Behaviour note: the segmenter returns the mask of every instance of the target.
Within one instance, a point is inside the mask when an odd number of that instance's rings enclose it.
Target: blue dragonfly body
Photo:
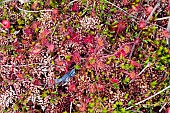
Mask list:
[[[53,80],[55,81],[55,85],[61,83],[62,81],[62,84],[68,81],[70,78],[75,76],[75,68],[73,69],[69,72],[67,73],[62,77],[58,79]]]

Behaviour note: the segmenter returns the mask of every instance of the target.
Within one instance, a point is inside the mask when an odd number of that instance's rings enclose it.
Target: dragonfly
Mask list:
[[[56,79],[54,80],[55,84],[55,85],[60,83],[64,84],[64,83],[68,82],[68,80],[72,77],[74,77],[76,72],[75,73],[75,68],[72,69],[72,70],[67,73],[62,77],[58,79]]]

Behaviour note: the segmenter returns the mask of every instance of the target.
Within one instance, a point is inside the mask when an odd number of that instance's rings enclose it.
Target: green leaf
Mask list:
[[[14,111],[18,110],[18,108],[17,104],[13,104],[15,105],[13,107]]]

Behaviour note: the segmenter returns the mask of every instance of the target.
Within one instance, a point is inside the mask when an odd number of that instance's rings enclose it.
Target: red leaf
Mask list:
[[[69,91],[75,91],[76,89],[76,85],[75,84],[71,84],[70,86],[69,84]]]
[[[74,35],[70,37],[70,39],[72,42],[79,43],[80,39],[79,41],[79,34],[78,33],[74,33],[76,34],[72,34]]]
[[[47,38],[41,38],[40,40],[40,44],[43,46],[47,46],[47,48],[50,44]]]
[[[21,74],[17,74],[17,77],[21,79],[25,78],[24,77],[23,74],[19,73]]]
[[[59,13],[58,8],[57,10],[56,8],[52,10],[52,14],[57,15]]]
[[[79,109],[81,112],[86,111],[86,105],[87,104],[83,103],[82,104],[79,108]]]
[[[79,53],[78,52],[74,52],[72,56],[72,61],[76,63],[79,63],[81,59],[81,57]]]
[[[73,12],[77,12],[79,10],[78,7],[78,3],[73,3],[72,10]]]
[[[37,80],[34,80],[33,84],[37,86],[40,86],[41,84],[40,80],[36,79]]]
[[[149,14],[152,12],[153,8],[152,6],[148,6],[146,9],[146,12]]]
[[[166,113],[170,113],[170,107],[168,107],[165,112]]]
[[[93,36],[89,34],[86,38],[84,38],[83,42],[86,44],[91,43],[89,44],[93,44],[94,40],[94,36]]]
[[[73,33],[73,29],[70,25],[67,29],[67,31],[66,35],[67,35],[71,36]]]
[[[167,8],[168,12],[170,12],[170,3]]]
[[[32,53],[34,55],[36,55],[40,53],[41,49],[39,48],[33,48]]]
[[[124,5],[128,5],[128,0],[122,0],[122,1]]]
[[[117,32],[119,33],[125,30],[127,26],[127,23],[123,22],[119,22],[117,25]]]
[[[94,53],[94,48],[92,47],[90,47],[89,52],[90,54]]]
[[[7,20],[2,20],[2,27],[6,29],[10,28],[10,22]]]
[[[120,81],[118,79],[112,78],[109,80],[113,83],[118,83]]]
[[[134,80],[136,78],[137,74],[133,71],[128,74],[131,79]]]
[[[28,35],[33,34],[32,30],[29,28],[25,28],[24,31],[25,34]]]
[[[146,22],[142,21],[140,21],[138,25],[138,26],[140,29],[144,29],[146,26]]]
[[[37,29],[40,23],[37,21],[36,21],[32,23],[31,28],[32,30],[36,30],[36,27]]]
[[[135,67],[140,68],[141,66],[142,65],[137,62],[132,60],[130,60],[130,64]]]
[[[52,44],[48,44],[50,45],[47,45],[49,51],[53,52],[54,50],[54,45]]]

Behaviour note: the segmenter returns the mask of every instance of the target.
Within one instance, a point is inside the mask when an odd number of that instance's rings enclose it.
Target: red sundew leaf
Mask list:
[[[98,61],[97,62],[96,61],[98,68],[103,69],[105,68],[103,67],[105,67],[103,62],[102,61]]]
[[[94,42],[94,36],[90,35],[89,35],[85,38],[84,38],[83,42],[86,44],[90,44],[88,43],[93,44]]]
[[[117,32],[119,33],[125,30],[127,26],[127,23],[121,21],[121,23],[120,21],[117,25]]]
[[[134,42],[135,44],[139,44],[140,40],[140,38],[137,38]]]
[[[152,12],[153,8],[152,6],[148,6],[146,9],[147,14],[150,14]]]
[[[82,112],[86,111],[86,105],[87,104],[83,103],[82,104],[79,108],[80,111]]]
[[[170,5],[168,5],[167,8],[168,12],[170,12]]]
[[[16,38],[15,37],[13,44],[14,47],[18,47],[19,45],[18,39]]]
[[[94,93],[95,91],[95,87],[92,83],[89,88],[90,93]]]
[[[20,74],[17,74],[17,77],[20,79],[24,79],[24,75],[22,73],[18,73]]]
[[[72,61],[76,63],[79,63],[81,59],[81,57],[79,53],[78,52],[74,52],[72,56]]]
[[[92,100],[88,97],[85,98],[85,103],[87,104]]]
[[[15,58],[20,61],[25,57],[23,55],[19,55]]]
[[[41,38],[39,39],[44,38],[50,33],[48,30],[43,30],[45,31],[41,32],[39,37]]]
[[[6,20],[2,20],[2,27],[6,29],[9,29],[10,27],[10,21]]]
[[[38,0],[37,0],[32,4],[31,8],[35,10],[36,9],[38,4]]]
[[[94,9],[92,9],[91,16],[94,17],[96,13],[96,10]]]
[[[169,36],[169,32],[167,30],[163,30],[163,34],[166,38],[167,37]]]
[[[53,52],[54,50],[54,45],[52,44],[48,44],[50,45],[47,45],[49,51]]]
[[[134,12],[138,12],[140,8],[140,5],[134,6],[136,5],[132,5],[132,9]]]
[[[104,91],[105,87],[104,89],[104,85],[98,84],[97,85],[97,89],[100,91]]]
[[[40,40],[40,44],[43,46],[47,46],[47,48],[50,44],[47,38],[41,38]]]
[[[117,83],[116,84],[120,81],[118,79],[112,78],[109,80],[113,83]]]
[[[73,34],[70,38],[71,41],[77,43],[79,43],[80,39],[79,41],[79,35],[80,34],[77,33]]]
[[[76,89],[76,85],[74,84],[69,85],[69,89],[68,87],[69,91],[75,91]]]
[[[37,86],[40,86],[41,84],[40,80],[36,79],[37,80],[34,80],[33,84]]]
[[[94,53],[94,48],[92,47],[89,48],[89,52],[90,54]]]
[[[66,35],[72,36],[73,32],[73,29],[70,25],[67,29],[67,31]]]
[[[52,14],[57,15],[59,12],[57,8],[56,8],[52,10]]]
[[[140,29],[144,29],[146,26],[146,22],[142,21],[141,20],[138,24],[138,26]]]
[[[135,67],[140,68],[141,66],[142,65],[137,62],[132,60],[130,60],[130,64]]]
[[[131,72],[127,75],[133,80],[136,78],[137,74],[136,73],[132,71],[133,72]]]
[[[78,3],[73,3],[73,4],[72,8],[71,8],[73,12],[77,12],[79,10],[78,5]]]
[[[129,4],[128,0],[122,0],[122,1],[124,5],[128,5]]]
[[[102,48],[104,44],[102,38],[97,38],[96,41],[97,41],[97,45],[100,49],[101,46]]]
[[[38,21],[34,21],[36,22],[33,22],[30,28],[35,31],[36,29],[36,27],[37,29],[40,23]]]
[[[40,53],[41,49],[39,48],[33,48],[32,53],[32,54],[36,55]]]
[[[33,34],[33,31],[29,28],[25,28],[24,31],[25,34],[28,35]]]
[[[165,112],[166,113],[170,113],[170,107],[168,107]]]
[[[126,54],[130,53],[131,50],[131,46],[130,45],[126,45],[122,48],[125,53]]]

